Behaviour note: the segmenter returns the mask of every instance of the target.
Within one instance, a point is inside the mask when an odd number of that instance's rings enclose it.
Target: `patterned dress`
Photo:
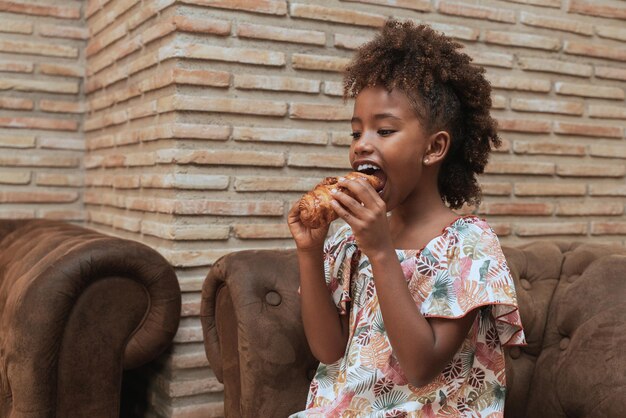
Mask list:
[[[396,250],[411,294],[424,317],[459,318],[478,307],[479,312],[467,336],[452,360],[437,378],[423,387],[412,387],[401,369],[388,338],[378,300],[370,263],[357,247],[349,226],[342,227],[325,245],[325,269],[327,285],[340,313],[345,314],[350,302],[349,337],[344,357],[332,364],[320,364],[311,384],[305,411],[294,414],[291,418],[316,417],[325,418],[372,417],[502,417],[506,392],[505,363],[502,346],[526,344],[519,313],[513,281],[496,234],[484,220],[474,216],[459,217],[421,250]]]

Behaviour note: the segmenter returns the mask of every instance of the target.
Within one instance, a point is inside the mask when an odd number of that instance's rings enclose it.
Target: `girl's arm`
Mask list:
[[[298,201],[292,207],[288,216],[288,222],[290,230],[296,244],[300,275],[301,310],[306,338],[313,354],[317,359],[326,364],[332,364],[342,357],[346,349],[348,337],[348,315],[340,315],[332,300],[325,281],[323,259],[323,245],[329,228],[308,229],[300,222]]]
[[[323,363],[328,364],[334,363],[344,355],[348,339],[348,315],[340,315],[329,294],[328,288],[325,282],[323,263],[323,252],[319,250],[305,251],[298,250],[298,258],[300,270],[301,292],[301,310],[305,333],[309,345],[314,356]]]
[[[417,387],[425,385],[437,376],[452,359],[467,335],[476,317],[477,310],[473,310],[461,318],[457,319],[425,318],[418,309],[409,291],[395,249],[387,252],[382,252],[369,256],[384,323],[395,354],[410,383]]]

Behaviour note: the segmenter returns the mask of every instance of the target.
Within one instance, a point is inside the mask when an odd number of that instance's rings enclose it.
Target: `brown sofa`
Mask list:
[[[177,330],[181,307],[180,290],[173,268],[157,252],[138,242],[116,238],[64,222],[38,219],[34,220],[0,220],[0,416],[14,418],[120,417],[120,395],[123,370],[133,368],[152,360],[167,348]]]
[[[507,349],[506,359],[508,388],[505,417],[553,418],[558,417],[626,417],[626,252],[624,248],[554,241],[533,243],[504,250],[516,283],[521,315],[527,336],[528,346]],[[309,384],[317,365],[308,348],[302,327],[299,310],[297,262],[294,251],[263,250],[232,253],[220,259],[211,269],[203,285],[201,315],[207,357],[216,375],[225,386],[225,412],[227,417],[284,417],[304,407]]]

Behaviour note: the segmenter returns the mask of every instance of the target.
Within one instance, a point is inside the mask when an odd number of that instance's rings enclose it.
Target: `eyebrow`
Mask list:
[[[385,119],[389,118],[398,120],[402,120],[402,119],[390,113],[380,113],[374,115],[374,119],[378,120]],[[361,123],[362,121],[361,119],[357,117],[353,117],[350,122],[354,122]]]

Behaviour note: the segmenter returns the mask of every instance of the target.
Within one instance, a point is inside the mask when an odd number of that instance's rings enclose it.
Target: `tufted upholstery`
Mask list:
[[[514,277],[528,346],[507,349],[506,358],[508,389],[505,414],[506,418],[527,417],[626,417],[626,252],[624,248],[565,242],[537,242],[518,247],[504,248],[504,252]],[[298,268],[295,251],[238,251],[221,258],[211,269],[204,283],[202,295],[201,315],[207,358],[225,389],[225,411],[227,417],[284,417],[304,407],[308,386],[317,365],[308,348],[302,327],[297,293]]]
[[[57,221],[39,220],[0,220],[0,416],[13,418],[80,417],[119,417],[122,370],[139,366],[155,358],[169,345],[177,329],[181,305],[179,284],[172,268],[157,252],[138,242],[107,236],[85,228]]]

